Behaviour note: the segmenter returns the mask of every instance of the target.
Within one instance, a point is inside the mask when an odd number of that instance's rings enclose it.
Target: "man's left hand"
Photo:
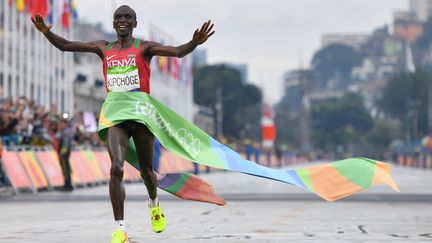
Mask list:
[[[216,32],[211,30],[213,29],[214,24],[209,20],[203,24],[201,28],[196,30],[193,35],[193,41],[198,45],[202,44],[211,36]]]

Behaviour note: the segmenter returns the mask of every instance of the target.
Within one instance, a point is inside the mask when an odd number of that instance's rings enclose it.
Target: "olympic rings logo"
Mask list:
[[[176,137],[178,141],[182,146],[192,157],[196,157],[200,151],[200,141],[197,137],[196,139],[193,134],[189,132],[184,128],[180,128],[176,133]]]

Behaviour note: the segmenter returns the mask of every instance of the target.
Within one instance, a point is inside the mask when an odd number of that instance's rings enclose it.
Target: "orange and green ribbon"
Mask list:
[[[390,164],[364,158],[352,158],[331,163],[308,167],[304,169],[284,170],[269,168],[244,159],[236,152],[216,140],[194,125],[146,93],[142,92],[121,92],[115,93],[109,92],[101,110],[99,122],[99,136],[105,142],[107,128],[128,120],[132,120],[146,125],[166,149],[181,157],[200,164],[225,170],[234,171],[283,182],[297,186],[312,192],[328,201],[333,201],[350,195],[380,183],[385,183],[398,192],[398,187],[391,177],[390,172]],[[138,164],[134,144],[131,137],[126,155],[126,160],[137,168]]]

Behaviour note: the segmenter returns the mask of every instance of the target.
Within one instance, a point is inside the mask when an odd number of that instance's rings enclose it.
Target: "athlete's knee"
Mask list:
[[[110,171],[111,177],[112,177],[121,178],[119,179],[123,178],[124,173],[124,169],[122,165],[120,164],[112,164]]]

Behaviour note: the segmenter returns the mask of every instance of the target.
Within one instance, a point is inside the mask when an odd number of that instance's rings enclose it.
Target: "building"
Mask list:
[[[106,96],[106,92],[103,75],[102,62],[98,56],[94,54],[82,53],[74,53],[74,60],[75,69],[74,78],[74,105],[76,110],[81,111],[87,111],[98,112]],[[80,22],[76,24],[75,32],[76,40],[86,42],[96,40],[115,40],[116,36],[113,32],[109,33],[103,30],[100,24],[93,25],[95,24]]]
[[[73,57],[71,53],[63,53],[48,43],[44,36],[35,29],[30,19],[30,14],[22,8],[21,12],[17,7],[15,1],[0,0],[0,85],[3,91],[3,96],[8,97],[14,97],[25,96],[34,99],[37,104],[47,108],[56,103],[59,112],[74,112],[73,82],[74,76],[74,70]],[[62,10],[58,6],[54,6],[51,18],[52,19],[53,31],[66,38],[73,39],[73,24],[68,27],[62,27]],[[64,4],[59,1],[53,4]]]
[[[302,98],[306,94],[312,93],[315,88],[314,86],[313,71],[311,70],[297,69],[285,73],[283,77],[283,83],[288,105],[291,111],[299,112],[303,102]]]
[[[207,50],[205,49],[197,48],[197,50],[196,48],[192,54],[193,62],[194,66],[198,67],[203,66],[207,64]]]
[[[193,75],[192,71],[193,63],[192,55],[191,54],[182,58],[157,56],[152,58],[151,67],[152,72],[151,79],[151,94],[160,101],[190,121],[192,121],[194,116],[193,89]],[[158,42],[167,45],[176,46],[180,44],[168,34],[153,24],[150,24],[149,29],[149,40]]]
[[[322,43],[322,48],[324,48],[332,44],[341,44],[353,47],[356,51],[360,50],[361,45],[367,41],[370,37],[370,35],[366,34],[324,34],[321,41]]]
[[[421,22],[426,22],[431,17],[432,13],[432,1],[430,0],[410,0],[409,4],[410,6],[410,12],[416,15],[417,19]]]
[[[65,112],[74,113],[79,110],[86,111],[98,112],[106,94],[102,69],[102,63],[99,57],[93,54],[88,54],[61,52],[50,44],[43,35],[35,29],[30,19],[30,15],[26,10],[18,11],[15,1],[0,0],[0,90],[3,90],[3,96],[10,97],[26,96],[34,99],[36,103],[47,108],[56,103],[59,112]],[[193,115],[193,90],[192,57],[189,55],[181,59],[162,57],[154,57],[151,64],[152,73],[151,82],[151,92],[153,96],[187,119],[192,121]],[[67,27],[62,27],[62,6],[56,4],[63,5],[63,1],[53,1],[52,9],[59,10],[51,15],[53,32],[69,40],[88,41],[98,39],[115,40],[116,36],[112,33],[107,33],[103,31],[100,25],[82,24],[73,23]],[[166,34],[153,25],[150,25],[150,39],[168,45],[174,45],[178,44]]]
[[[393,25],[394,35],[397,38],[402,39],[409,42],[410,43],[415,43],[416,40],[423,35],[423,27],[416,14],[411,12],[402,11],[398,11],[394,13],[394,21]]]

